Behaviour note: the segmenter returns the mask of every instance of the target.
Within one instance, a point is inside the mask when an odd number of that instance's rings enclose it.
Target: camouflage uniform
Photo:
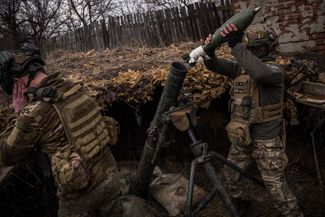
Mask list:
[[[247,146],[243,146],[238,144],[232,144],[228,156],[228,160],[234,163],[242,169],[246,169],[251,163],[255,161],[261,174],[267,189],[274,198],[276,207],[284,216],[292,217],[303,216],[300,211],[295,197],[290,190],[286,182],[284,175],[284,171],[288,161],[285,151],[285,147],[279,136],[273,139],[254,139],[253,144]],[[239,187],[238,182],[240,178],[240,174],[225,166],[224,170],[225,182],[229,189],[232,196],[236,198],[245,198],[245,196]]]
[[[251,163],[255,161],[261,174],[267,189],[274,199],[277,208],[283,216],[294,217],[299,217],[303,216],[298,207],[297,200],[288,187],[284,173],[288,160],[285,151],[285,144],[280,140],[281,129],[283,125],[282,118],[282,108],[284,88],[284,73],[281,67],[267,58],[260,60],[241,43],[239,43],[233,47],[232,52],[238,62],[215,58],[205,58],[205,65],[211,70],[234,78],[231,93],[230,109],[231,115],[231,121],[227,126],[227,131],[231,144],[228,160],[245,170]],[[241,175],[226,166],[224,170],[225,181],[232,197],[245,199],[243,192],[239,188],[237,184]]]
[[[101,116],[99,107],[80,87],[67,80],[62,79],[59,73],[48,76],[41,82],[40,86],[33,94],[29,92],[30,103],[23,108],[18,115],[17,119],[12,121],[0,139],[0,165],[12,165],[23,160],[26,155],[34,149],[44,152],[51,163],[52,174],[58,188],[59,206],[59,217],[104,216],[121,216],[121,208],[119,199],[120,189],[119,177],[114,158],[107,144],[113,139],[105,124],[105,119]]]
[[[0,133],[7,127],[8,123],[8,118],[13,112],[14,111],[10,108],[10,104],[9,99],[5,92],[0,88]]]
[[[78,193],[78,197],[74,198],[68,198],[63,195],[59,195],[59,217],[92,217],[96,216],[101,217],[121,217],[123,216],[121,208],[120,200],[116,199],[119,197],[120,181],[118,177],[118,172],[115,168],[111,168],[107,170],[107,176],[105,180],[98,184],[95,188],[90,191]]]

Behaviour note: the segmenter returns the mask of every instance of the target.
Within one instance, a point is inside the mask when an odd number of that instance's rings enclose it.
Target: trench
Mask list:
[[[150,125],[150,123],[153,118],[158,104],[162,89],[158,88],[154,94],[154,100],[145,104],[137,105],[130,105],[124,102],[114,103],[106,112],[106,114],[115,118],[119,122],[121,131],[120,132],[118,143],[111,148],[117,161],[126,161],[139,160],[141,156],[143,146],[147,136],[146,132]],[[226,132],[223,126],[224,126],[229,118],[226,113],[226,107],[228,100],[228,95],[223,95],[220,99],[212,102],[212,106],[208,109],[200,109],[198,112],[199,121],[195,131],[199,138],[206,140],[214,150],[224,151],[225,147],[229,145],[227,143]],[[184,160],[190,157],[190,153],[189,146],[191,142],[186,133],[182,132],[178,132],[176,131],[171,132],[172,136],[167,142],[169,146],[162,157],[169,154],[173,155],[180,160]]]
[[[325,212],[322,208],[325,204],[320,191],[317,173],[315,169],[313,150],[311,145],[310,132],[320,118],[316,112],[311,112],[307,107],[302,107],[298,109],[303,119],[300,125],[295,127],[289,126],[287,133],[287,152],[289,160],[287,171],[288,181],[298,198],[305,216],[325,216]],[[10,176],[6,183],[0,187],[0,208],[2,217],[23,217],[27,216],[42,217],[55,217],[58,206],[55,194],[55,188],[51,179],[43,175],[41,170],[34,161],[29,164],[22,164],[15,171],[14,175]],[[131,105],[124,102],[116,102],[104,113],[113,117],[119,122],[121,130],[118,143],[112,147],[112,151],[117,161],[130,161],[139,160],[146,137],[146,132],[154,116],[162,89],[158,88],[154,92],[153,101],[137,105]],[[230,120],[227,111],[227,107],[229,96],[225,94],[218,99],[213,101],[208,109],[202,109],[198,110],[199,122],[195,130],[198,137],[209,143],[209,149],[226,156],[229,149],[229,144],[224,126]],[[190,141],[187,134],[175,131],[168,142],[168,148],[164,148],[158,164],[165,172],[179,172],[187,176],[190,162],[193,157],[189,149]],[[321,175],[325,178],[325,158],[324,133],[325,126],[315,131],[315,139]],[[202,216],[223,216],[220,206],[216,198],[203,212]],[[204,177],[205,173],[201,171],[203,175],[197,181],[202,187],[210,189]],[[273,206],[269,205],[263,208],[264,213],[270,213],[274,212]],[[257,174],[257,167],[253,165],[249,170]],[[222,165],[215,163],[217,171],[221,172]],[[254,186],[248,189],[254,190]]]

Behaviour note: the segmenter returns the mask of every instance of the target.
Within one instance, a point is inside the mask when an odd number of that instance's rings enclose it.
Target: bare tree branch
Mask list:
[[[69,0],[69,5],[71,6],[71,10],[79,19],[83,24],[84,26],[91,25],[99,19],[105,14],[108,13],[116,8],[116,6],[117,6],[113,0]]]

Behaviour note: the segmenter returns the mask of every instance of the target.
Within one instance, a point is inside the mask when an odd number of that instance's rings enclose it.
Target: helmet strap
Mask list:
[[[25,88],[29,87],[33,79],[34,79],[37,72],[37,70],[35,70],[29,73],[28,81],[25,87],[27,87]]]

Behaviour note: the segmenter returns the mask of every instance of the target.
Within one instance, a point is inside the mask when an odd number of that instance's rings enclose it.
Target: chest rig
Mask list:
[[[282,118],[282,102],[274,104],[264,106],[260,106],[259,94],[259,90],[258,86],[254,80],[247,74],[242,74],[233,80],[233,85],[231,91],[230,109],[231,115],[231,120],[247,124],[249,125],[259,123],[263,123]]]
[[[62,87],[56,88],[47,87],[43,88],[39,88],[29,91],[30,94],[52,104],[56,111],[62,123],[69,143],[74,151],[76,151],[82,158],[86,162],[90,160],[104,148],[110,141],[109,133],[104,119],[100,112],[101,108],[97,104],[94,99],[83,92],[80,85],[67,82],[67,84]]]

